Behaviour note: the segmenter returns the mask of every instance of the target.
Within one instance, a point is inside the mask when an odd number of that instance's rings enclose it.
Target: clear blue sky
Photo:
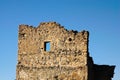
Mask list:
[[[89,40],[90,40],[89,44],[89,48],[90,56],[92,56],[96,64],[103,64],[116,65],[115,72],[115,74],[113,80],[120,80],[120,0],[0,0],[0,80],[14,80],[16,76],[17,53],[18,47],[17,49],[18,33],[18,25],[22,24],[26,24],[36,26],[38,26],[40,22],[56,21],[57,22],[64,26],[65,28],[69,30],[71,29],[80,31],[83,30],[87,30],[90,32],[90,36]]]

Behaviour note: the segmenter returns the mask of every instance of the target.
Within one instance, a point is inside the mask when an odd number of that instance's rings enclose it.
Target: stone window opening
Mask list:
[[[70,41],[72,41],[72,38],[67,39]]]
[[[50,51],[50,41],[46,41],[48,42],[44,42],[44,51]]]

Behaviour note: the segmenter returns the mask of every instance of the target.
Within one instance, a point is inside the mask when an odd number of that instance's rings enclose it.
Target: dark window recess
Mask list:
[[[44,45],[44,50],[46,51],[50,51],[50,42],[45,42]]]
[[[71,37],[70,39],[69,37],[69,41],[72,41]]]

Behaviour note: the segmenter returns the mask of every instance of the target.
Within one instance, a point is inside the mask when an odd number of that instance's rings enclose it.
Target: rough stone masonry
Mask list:
[[[102,65],[98,65],[94,64],[92,59],[89,55],[88,47],[89,37],[89,32],[84,30],[80,32],[75,31],[71,30],[72,31],[67,30],[62,26],[59,24],[55,22],[42,22],[38,27],[34,27],[27,25],[21,25],[19,26],[18,47],[18,60],[16,72],[16,80],[111,80],[112,76],[113,78],[114,70],[115,66]]]

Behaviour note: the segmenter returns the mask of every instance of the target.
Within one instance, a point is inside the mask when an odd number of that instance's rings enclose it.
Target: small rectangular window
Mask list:
[[[45,42],[44,45],[44,50],[46,51],[50,51],[50,42]]]

